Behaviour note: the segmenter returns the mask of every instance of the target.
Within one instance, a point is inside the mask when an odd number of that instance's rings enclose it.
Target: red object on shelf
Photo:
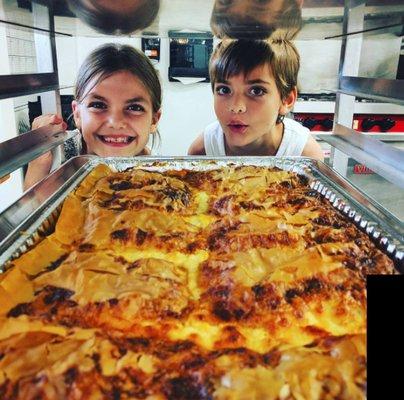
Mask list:
[[[390,114],[355,114],[353,120],[353,129],[362,132],[373,133],[377,134],[384,133],[404,133],[404,115]],[[312,131],[322,131],[327,132],[332,130],[334,114],[328,113],[294,113],[294,119]]]
[[[354,164],[353,170],[354,174],[374,174],[374,172],[370,169],[364,165],[362,164],[356,164],[355,166]]]
[[[310,131],[325,131],[323,132],[331,131],[333,126],[333,122],[334,114],[330,113],[294,113],[294,119],[298,122],[300,122],[303,126],[307,127]]]
[[[353,129],[363,132],[376,133],[393,133],[397,132],[404,133],[404,115],[399,115],[367,114],[360,114],[354,116],[353,125]]]

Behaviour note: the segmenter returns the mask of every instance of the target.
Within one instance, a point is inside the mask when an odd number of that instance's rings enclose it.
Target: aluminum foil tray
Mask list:
[[[370,237],[382,251],[388,255],[394,262],[398,271],[404,274],[404,224],[375,201],[368,197],[339,174],[322,162],[303,157],[223,157],[219,158],[193,157],[174,158],[170,157],[114,158],[101,158],[94,156],[79,156],[70,160],[26,193],[15,203],[0,215],[0,272],[4,271],[11,260],[19,256],[37,243],[54,229],[63,201],[70,192],[76,188],[88,173],[98,164],[105,163],[114,170],[121,171],[131,167],[162,171],[170,169],[208,170],[223,167],[230,164],[243,166],[250,165],[268,167],[276,167],[306,176],[311,188],[317,191],[337,209]]]

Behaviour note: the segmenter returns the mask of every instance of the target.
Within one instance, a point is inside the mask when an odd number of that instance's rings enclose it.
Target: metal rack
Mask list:
[[[39,0],[32,3],[32,12],[34,20],[48,25],[48,30],[38,26],[27,26],[14,21],[1,20],[0,23],[40,32],[49,35],[53,72],[43,73],[0,75],[0,99],[11,98],[33,94],[39,94],[43,113],[55,113],[60,114],[61,108],[56,51],[55,30],[53,4],[52,0]],[[4,176],[29,162],[48,151],[57,147],[70,137],[67,132],[62,132],[55,128],[49,127],[25,133],[0,144],[0,177]],[[45,57],[49,54],[41,54],[39,48],[38,57]],[[67,34],[59,33],[57,34],[72,36]]]
[[[348,160],[349,156],[364,164],[369,168],[394,184],[404,188],[404,151],[391,147],[368,135],[361,134],[352,129],[354,104],[356,96],[397,104],[404,105],[404,81],[399,80],[377,79],[358,77],[359,63],[363,31],[366,0],[346,0],[344,9],[343,32],[339,71],[339,82],[336,99],[333,133],[329,135],[324,135],[321,139],[332,145],[331,162],[333,168],[343,175],[347,175]]]

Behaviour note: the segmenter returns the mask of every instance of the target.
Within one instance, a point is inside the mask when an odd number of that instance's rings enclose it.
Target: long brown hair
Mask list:
[[[99,47],[89,54],[79,69],[76,81],[75,90],[75,99],[80,103],[91,90],[96,85],[113,74],[120,71],[127,71],[131,73],[141,81],[151,97],[153,115],[160,110],[162,102],[162,89],[158,74],[149,59],[143,53],[128,45],[112,44],[107,44]],[[160,136],[158,132],[152,136],[152,148],[155,144],[155,136],[160,140]],[[94,78],[97,80],[89,87]]]

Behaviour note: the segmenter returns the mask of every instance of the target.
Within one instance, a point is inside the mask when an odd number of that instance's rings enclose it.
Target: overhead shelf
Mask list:
[[[354,114],[383,114],[400,115],[404,115],[404,107],[394,104],[376,102],[356,101],[354,105]],[[334,113],[335,109],[335,101],[323,101],[297,100],[294,107],[293,112],[296,113]]]
[[[339,88],[333,92],[345,94],[363,98],[382,101],[395,104],[404,105],[404,80],[366,78],[360,77],[344,76],[340,78]]]
[[[51,73],[20,74],[10,75],[0,75],[0,99],[22,96],[59,89],[58,77],[56,71]]]

